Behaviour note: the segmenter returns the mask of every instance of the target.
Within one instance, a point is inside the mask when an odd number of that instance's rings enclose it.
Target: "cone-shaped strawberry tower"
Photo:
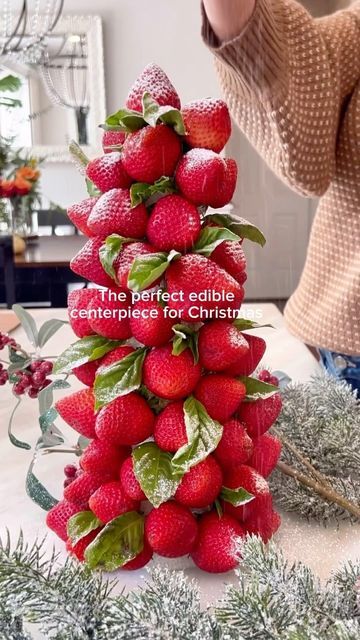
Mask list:
[[[179,97],[166,75],[154,64],[146,68],[131,90],[125,107],[106,119],[103,156],[88,163],[86,169],[89,198],[69,209],[68,216],[89,239],[72,262],[72,270],[100,287],[77,290],[69,295],[69,320],[78,339],[56,362],[56,373],[73,373],[85,387],[57,402],[58,413],[81,437],[83,449],[79,469],[68,465],[63,499],[48,513],[47,524],[66,542],[69,552],[92,567],[108,570],[140,568],[150,561],[154,553],[169,558],[190,555],[197,566],[208,572],[226,572],[238,564],[235,540],[253,532],[268,541],[279,526],[279,516],[274,512],[267,478],[276,465],[281,445],[268,431],[280,412],[281,402],[276,382],[266,371],[259,378],[251,377],[265,352],[265,341],[251,334],[255,324],[240,315],[247,269],[242,245],[244,237],[264,244],[263,235],[250,223],[213,210],[229,204],[236,186],[237,168],[235,161],[219,155],[230,137],[231,125],[228,109],[221,100],[194,101],[181,109]]]

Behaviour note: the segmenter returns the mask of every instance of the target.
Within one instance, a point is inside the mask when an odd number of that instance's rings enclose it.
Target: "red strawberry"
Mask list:
[[[98,528],[88,534],[81,539],[74,545],[72,543],[70,537],[66,543],[66,549],[70,555],[75,556],[80,562],[84,562],[85,558],[85,552],[87,548],[96,537],[101,530],[101,528]]]
[[[171,403],[165,407],[157,417],[156,419],[154,431],[154,439],[157,445],[163,450],[171,452],[175,452],[187,442],[187,436],[184,415],[183,402],[181,401]]]
[[[104,237],[113,234],[118,234],[126,238],[133,238],[135,239],[145,237],[148,218],[146,207],[142,204],[132,208],[129,189],[115,188],[110,190],[99,198],[90,215],[88,221],[88,225],[93,233]]]
[[[122,465],[120,471],[120,479],[123,489],[128,496],[134,500],[141,501],[146,500],[146,496],[143,491],[135,475],[133,468],[133,461],[132,456],[128,456],[125,460]]]
[[[234,569],[238,566],[239,561],[239,557],[236,544],[237,539],[245,536],[244,531],[239,522],[230,516],[225,514],[221,517],[214,511],[203,515],[199,522],[199,531],[195,547],[191,555],[194,562],[199,568],[210,573],[224,573]]]
[[[204,460],[193,467],[183,477],[174,497],[176,501],[191,508],[203,508],[207,507],[214,502],[220,492],[223,482],[223,478],[221,469],[215,458],[210,455]]]
[[[163,124],[153,127],[148,126],[128,135],[124,143],[122,156],[124,167],[127,172],[134,180],[151,184],[163,176],[172,176],[174,173],[181,154],[182,147],[180,139],[172,129]]]
[[[190,510],[185,507],[174,502],[166,502],[158,508],[151,511],[145,519],[145,537],[149,545],[158,555],[166,557],[179,557],[186,555],[192,551],[196,538],[198,529],[196,520]]]
[[[276,532],[280,526],[281,522],[281,518],[277,512],[270,510],[264,510],[263,512],[247,519],[244,524],[244,528],[247,534],[260,536],[265,544],[267,543]]]
[[[73,374],[77,377],[78,380],[88,387],[92,387],[94,383],[97,369],[100,363],[100,360],[95,360],[76,367],[72,370]]]
[[[99,438],[117,445],[135,445],[147,439],[152,435],[154,426],[154,416],[143,397],[135,392],[130,393],[130,394],[116,398],[113,402],[101,409],[96,420],[96,433]]]
[[[223,466],[224,469],[232,468],[247,462],[252,454],[254,446],[252,441],[247,433],[243,424],[236,419],[232,419],[223,425],[223,435],[214,454],[219,463]],[[251,464],[250,460],[248,464]]]
[[[69,218],[78,229],[88,237],[94,235],[88,226],[88,219],[91,212],[97,202],[98,198],[96,197],[91,197],[84,200],[77,204],[70,206],[67,211],[67,214]]]
[[[68,540],[67,528],[67,524],[70,518],[81,510],[83,510],[76,505],[66,501],[67,500],[60,500],[47,514],[46,519],[46,523],[48,527],[52,530],[64,541]]]
[[[253,452],[248,462],[249,466],[253,467],[257,471],[264,477],[267,478],[275,468],[279,459],[281,452],[281,443],[276,437],[266,432],[265,434],[253,440],[253,445],[254,447]]]
[[[133,337],[141,343],[147,346],[161,346],[167,343],[174,335],[172,331],[172,327],[175,322],[172,318],[166,317],[163,306],[155,300],[141,300],[134,305],[132,311],[132,315],[130,321],[130,326]]]
[[[235,363],[228,368],[226,372],[230,375],[243,375],[247,376],[254,372],[262,358],[266,350],[266,342],[260,337],[249,334],[243,334],[249,346],[249,351],[244,355]]]
[[[220,309],[238,309],[243,301],[244,290],[228,273],[209,259],[201,255],[188,254],[173,262],[166,272],[167,292],[172,296],[169,302],[169,307],[177,310],[183,320],[191,321],[208,320],[211,316],[211,312]],[[206,295],[207,299],[200,302],[198,297]],[[193,295],[196,294],[197,298],[194,302]],[[219,296],[219,300],[214,300],[215,296]],[[211,293],[210,300],[208,295],[209,291]]]
[[[203,100],[197,100],[189,103],[182,108],[182,113],[187,134],[184,138],[190,147],[195,147],[209,149],[218,153],[224,148],[230,137],[232,128],[230,114],[226,103],[218,99],[208,98]]]
[[[241,487],[254,496],[253,500],[241,506],[236,507],[228,502],[223,502],[224,511],[243,522],[247,521],[248,518],[253,517],[266,511],[272,508],[272,498],[267,481],[254,469],[247,465],[243,465],[229,470],[225,477],[224,484],[227,488],[236,489]]]
[[[99,290],[88,306],[89,318],[89,323],[93,331],[98,334],[112,340],[123,340],[128,339],[131,335],[128,313],[128,309],[131,301],[130,296],[125,292],[118,290],[117,293],[123,293],[126,297],[126,301],[122,301],[122,298],[118,300],[113,300],[109,292],[104,292],[104,296]],[[119,313],[123,316],[119,320]]]
[[[176,400],[187,397],[194,389],[201,375],[201,368],[199,364],[195,364],[193,355],[188,348],[178,356],[172,355],[172,345],[167,345],[153,349],[146,355],[143,368],[143,383],[151,392],[161,398],[172,400]]]
[[[254,438],[257,438],[266,432],[275,422],[280,414],[282,407],[282,400],[280,394],[277,393],[267,398],[261,399],[254,402],[244,403],[241,406],[238,413],[239,418],[243,421],[250,436]]]
[[[91,438],[95,437],[95,418],[96,420],[94,405],[95,403],[93,389],[85,388],[80,390],[60,399],[55,403],[55,407],[59,414],[67,424],[80,434],[87,438]]]
[[[112,279],[104,270],[101,264],[99,256],[99,251],[103,244],[103,240],[100,236],[95,238],[90,238],[82,248],[70,262],[70,267],[73,272],[100,286],[111,288],[114,284]]]
[[[161,106],[171,106],[180,110],[180,99],[176,91],[171,82],[163,70],[157,65],[154,63],[147,65],[130,90],[126,102],[126,108],[141,112],[143,111],[142,100],[144,92],[149,92],[154,100]]]
[[[124,289],[128,289],[128,277],[132,266],[136,258],[141,256],[148,255],[155,252],[155,249],[150,244],[142,242],[137,242],[124,245],[122,250],[115,261],[114,266],[118,285]],[[155,286],[156,283],[152,283],[151,287]]]
[[[92,494],[105,482],[107,482],[112,479],[108,474],[99,473],[95,474],[83,472],[70,483],[64,490],[64,498],[70,502],[84,507],[88,502]]]
[[[227,158],[223,158],[212,151],[204,149],[192,149],[181,158],[176,171],[176,183],[181,192],[192,202],[197,205],[206,205],[215,208],[221,208],[230,202],[233,196],[235,190],[237,178],[237,166],[235,160]]]
[[[201,228],[201,219],[197,207],[182,197],[174,194],[166,196],[158,201],[153,208],[147,227],[147,236],[149,240],[158,250],[165,251],[175,250],[183,252],[192,247],[195,243],[199,236]]]
[[[195,390],[194,395],[204,406],[209,415],[215,420],[225,423],[235,413],[246,394],[246,389],[243,383],[231,377],[219,374],[211,374],[202,376]]]
[[[116,363],[135,351],[133,347],[127,345],[123,345],[116,348],[111,351],[107,354],[101,359],[101,363],[98,369],[98,374],[104,369],[115,363]]]
[[[90,302],[96,294],[96,289],[81,288],[71,291],[68,296],[68,314],[71,327],[77,337],[82,338],[93,334],[94,333],[90,326],[87,317],[79,317],[83,311],[84,315]]]
[[[131,571],[133,570],[137,570],[144,567],[151,560],[153,556],[153,551],[149,545],[144,540],[144,547],[142,551],[132,560],[127,563],[121,567],[123,570],[127,570]]]
[[[104,484],[94,492],[89,501],[89,507],[99,520],[106,524],[106,523],[123,514],[132,511],[137,511],[139,504],[127,496],[122,488],[120,482],[110,482],[105,484]]]
[[[102,441],[95,439],[85,449],[80,459],[80,465],[83,470],[90,473],[109,473],[117,475],[124,460],[129,454],[129,449],[126,447],[117,447],[106,441]]]
[[[104,153],[110,153],[114,151],[119,151],[121,148],[126,137],[125,133],[121,131],[111,130],[107,131],[104,131],[102,139],[102,144]]]
[[[243,285],[246,281],[247,277],[246,272],[246,260],[241,242],[225,241],[218,245],[211,255],[210,258],[229,273],[239,284]]]
[[[211,371],[221,371],[226,369],[249,351],[249,347],[247,342],[243,335],[234,325],[229,322],[221,320],[217,320],[204,324],[199,333],[199,349],[200,361],[203,367]]]
[[[103,193],[119,188],[126,189],[131,185],[132,181],[130,177],[127,174],[124,168],[121,155],[118,151],[114,151],[91,161],[87,166],[86,173],[88,179],[92,181],[97,188]]]

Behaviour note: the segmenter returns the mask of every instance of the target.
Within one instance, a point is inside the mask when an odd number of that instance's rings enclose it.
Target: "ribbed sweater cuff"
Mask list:
[[[285,84],[286,66],[286,45],[284,39],[283,13],[281,9],[281,3],[275,3],[271,0],[257,0],[253,14],[241,33],[231,41],[220,43],[209,22],[205,10],[202,4],[203,23],[202,28],[202,36],[205,43],[212,51],[218,60],[226,65],[231,72],[235,74],[237,87],[245,93],[254,93],[259,94],[276,92],[279,88]]]

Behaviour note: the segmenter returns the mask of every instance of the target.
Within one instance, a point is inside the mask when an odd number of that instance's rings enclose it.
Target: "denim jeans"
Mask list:
[[[358,391],[358,396],[360,399],[360,356],[351,356],[329,351],[323,349],[319,349],[321,363],[327,372],[331,375],[339,379],[344,380],[356,390]]]

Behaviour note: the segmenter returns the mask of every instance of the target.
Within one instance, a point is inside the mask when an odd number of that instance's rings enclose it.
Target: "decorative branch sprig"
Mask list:
[[[91,573],[84,566],[68,561],[61,567],[55,554],[45,559],[43,541],[28,546],[21,537],[13,550],[8,538],[0,548],[0,637],[15,640],[32,640],[27,630],[28,621],[37,624],[43,638],[54,638],[58,640],[79,640],[119,638],[123,640],[264,640],[358,640],[360,631],[359,589],[360,563],[344,565],[323,587],[309,569],[300,563],[289,565],[273,544],[266,548],[259,538],[252,537],[238,544],[243,563],[237,573],[238,585],[227,587],[221,600],[205,610],[201,608],[199,590],[196,583],[187,579],[182,572],[172,572],[167,569],[156,567],[149,571],[150,576],[143,589],[115,596],[113,589],[114,585],[98,574]]]
[[[294,511],[307,518],[313,518],[324,523],[330,520],[360,520],[360,403],[356,395],[347,384],[325,375],[314,378],[307,383],[287,386],[283,391],[283,410],[273,431],[282,440],[283,448],[282,457],[277,469],[271,477],[270,482],[277,503],[286,510]]]

